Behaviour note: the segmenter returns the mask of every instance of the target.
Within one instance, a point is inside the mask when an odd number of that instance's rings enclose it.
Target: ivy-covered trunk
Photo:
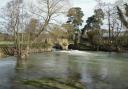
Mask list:
[[[118,14],[120,19],[124,26],[128,29],[128,22],[126,18],[127,16],[128,18],[128,5],[126,3],[125,5],[125,9],[126,13],[124,14],[121,9],[117,6]]]

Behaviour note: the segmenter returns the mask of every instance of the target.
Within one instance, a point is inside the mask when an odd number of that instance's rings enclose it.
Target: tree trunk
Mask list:
[[[119,7],[117,5],[118,14],[121,21],[126,28],[128,28],[128,21],[126,20],[124,15],[123,14],[123,13]]]

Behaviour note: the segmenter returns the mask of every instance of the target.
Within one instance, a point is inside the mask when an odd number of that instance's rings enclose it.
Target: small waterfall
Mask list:
[[[88,55],[92,55],[93,53],[85,51],[74,50],[70,50],[68,51],[58,51],[60,52],[69,53],[67,54],[76,55],[81,55],[85,56]]]

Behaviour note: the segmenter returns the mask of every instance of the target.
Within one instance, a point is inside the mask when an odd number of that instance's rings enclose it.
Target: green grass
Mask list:
[[[0,41],[0,47],[4,47],[13,46],[14,44],[14,42],[10,41]]]
[[[0,45],[11,45],[15,43],[12,41],[0,41]]]
[[[45,78],[47,79],[43,79],[31,80],[26,80],[22,81],[23,84],[32,86],[37,87],[37,89],[39,88],[44,89],[85,89],[85,87],[79,82],[77,82],[71,83],[67,81],[65,82],[59,81],[55,79]]]

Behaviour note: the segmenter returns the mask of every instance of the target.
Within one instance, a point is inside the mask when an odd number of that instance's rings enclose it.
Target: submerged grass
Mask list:
[[[69,83],[71,82],[64,82],[54,79],[50,78],[46,78],[44,79],[30,80],[23,80],[22,82],[23,84],[32,86],[43,89],[85,89],[85,86],[82,86],[84,85],[79,82]]]

